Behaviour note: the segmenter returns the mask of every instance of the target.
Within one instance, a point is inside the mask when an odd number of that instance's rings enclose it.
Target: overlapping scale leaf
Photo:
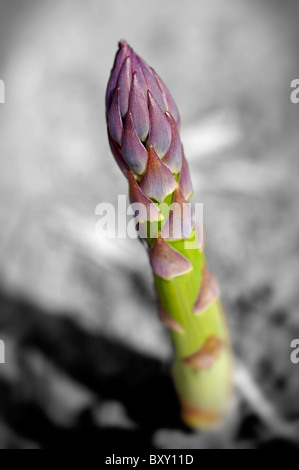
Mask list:
[[[147,197],[155,200],[162,203],[166,197],[170,194],[172,194],[177,186],[177,184],[171,172],[167,166],[160,160],[154,148],[150,145],[148,152],[148,160],[146,170],[140,182],[140,186],[143,192]]]
[[[181,171],[183,154],[182,149],[182,145],[177,124],[172,115],[168,112],[166,112],[166,116],[171,127],[171,142],[168,150],[163,158],[163,162],[169,167],[173,174],[177,174]]]
[[[163,217],[158,207],[148,198],[144,195],[139,186],[132,171],[130,171],[128,175],[129,183],[129,195],[130,201],[134,206],[134,210],[138,209],[138,214],[136,214],[137,220],[142,223],[148,221],[152,222],[161,221]]]
[[[119,74],[118,81],[117,85],[119,89],[119,105],[122,118],[124,118],[128,110],[129,104],[129,97],[131,85],[132,76],[131,75],[131,60],[128,56],[124,61],[121,69]]]
[[[114,65],[112,69],[106,92],[106,107],[107,111],[109,111],[113,96],[116,88],[119,75],[122,66],[124,61],[129,54],[129,49],[127,44],[125,41],[121,41],[119,45],[120,47],[115,59]]]
[[[193,268],[189,260],[182,255],[176,250],[172,247],[162,238],[156,238],[154,243],[150,251],[150,259],[153,270],[155,274],[165,280],[170,280],[176,277],[190,272]]]
[[[119,89],[118,87],[115,91],[112,101],[110,109],[108,113],[108,125],[110,133],[115,142],[120,145],[121,144],[123,129],[122,119],[121,117],[119,103]]]
[[[147,142],[147,146],[153,146],[158,156],[161,158],[165,155],[170,145],[172,136],[171,131],[171,126],[165,114],[162,110],[159,105],[150,91],[148,93],[149,108],[150,122],[150,132],[149,137]]]
[[[148,135],[149,131],[149,114],[146,95],[144,95],[138,74],[135,72],[133,76],[132,84],[130,92],[129,103],[129,107],[132,117],[137,134],[142,141],[145,141]]]
[[[179,129],[180,127],[180,117],[178,109],[173,98],[168,89],[163,82],[156,72],[152,69],[152,71],[157,82],[162,92],[166,106],[167,111],[172,115],[176,122],[178,126]]]
[[[123,155],[126,161],[135,174],[139,175],[143,174],[146,168],[148,157],[148,153],[139,138],[136,131],[133,121],[132,115],[130,110],[127,115],[123,134],[122,145],[122,149]]]
[[[186,202],[179,188],[175,190],[173,202],[171,206],[172,210],[168,218],[162,228],[161,235],[164,239],[172,241],[186,239],[187,241],[190,237],[192,232],[195,225],[192,210],[192,206]]]

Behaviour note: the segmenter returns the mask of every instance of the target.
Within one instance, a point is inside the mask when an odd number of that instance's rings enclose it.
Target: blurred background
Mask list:
[[[0,226],[0,338],[5,342],[6,364],[0,364],[0,448],[34,448],[131,446],[148,449],[203,448],[286,448],[299,446],[299,366],[290,362],[290,341],[299,337],[298,188],[299,107],[290,102],[290,82],[299,76],[299,5],[297,0],[213,0],[164,1],[76,0],[0,0],[0,77],[6,84],[6,104],[0,106]],[[182,116],[182,137],[196,190],[192,201],[203,202],[209,264],[219,278],[236,356],[236,391],[230,416],[220,429],[208,434],[192,432],[183,426],[169,374],[172,352],[167,332],[159,322],[151,272],[145,251],[136,240],[99,240],[95,235],[95,208],[101,201],[116,204],[118,195],[127,193],[127,183],[114,162],[107,142],[104,105],[105,89],[119,39],[126,39],[157,71],[174,95]]]

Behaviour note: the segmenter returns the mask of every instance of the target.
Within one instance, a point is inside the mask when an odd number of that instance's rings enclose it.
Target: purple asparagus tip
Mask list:
[[[137,211],[139,223],[150,221],[160,222],[163,218],[157,204],[164,202],[168,196],[173,195],[173,209],[161,229],[162,240],[157,239],[151,250],[151,258],[155,273],[165,279],[190,270],[190,263],[162,239],[169,241],[189,238],[194,226],[192,211],[184,212],[184,204],[191,196],[193,192],[189,169],[184,154],[180,136],[180,116],[172,96],[163,82],[153,69],[149,67],[143,59],[135,53],[125,40],[121,40],[106,91],[106,111],[109,141],[112,152],[120,168],[128,179],[131,203],[145,207]]]
[[[124,173],[128,175],[127,167],[140,177],[147,172],[150,150],[152,146],[159,159],[163,159],[164,164],[160,165],[165,176],[166,172],[165,167],[171,174],[179,174],[182,164],[182,148],[179,134],[180,118],[176,105],[169,91],[158,75],[146,63],[142,58],[135,53],[125,40],[121,40],[111,73],[106,92],[106,115],[111,147],[116,160]],[[175,186],[168,176],[165,180],[166,187],[161,189],[161,195],[168,194],[170,186],[174,190]],[[154,182],[149,182],[152,187]]]

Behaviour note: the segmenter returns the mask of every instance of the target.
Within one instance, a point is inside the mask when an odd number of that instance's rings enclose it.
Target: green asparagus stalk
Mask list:
[[[156,72],[122,40],[113,66],[106,93],[106,111],[108,134],[111,149],[117,163],[128,180],[130,201],[136,209],[136,217],[138,221],[139,235],[145,238],[154,275],[162,320],[170,332],[174,344],[175,356],[172,371],[175,385],[182,408],[182,418],[187,425],[194,428],[207,428],[215,426],[226,414],[230,400],[232,385],[232,357],[229,336],[223,311],[219,297],[219,290],[216,280],[207,268],[203,244],[203,229],[195,223],[189,200],[193,193],[190,174],[180,138],[180,116],[172,96]]]

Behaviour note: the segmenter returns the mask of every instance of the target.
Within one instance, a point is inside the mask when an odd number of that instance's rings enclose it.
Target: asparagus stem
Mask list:
[[[189,240],[168,241],[168,244],[188,260],[193,268],[186,273],[166,280],[155,273],[155,282],[160,305],[161,318],[165,325],[169,328],[175,351],[175,357],[172,372],[175,385],[182,407],[182,418],[190,427],[201,428],[209,428],[217,424],[226,414],[232,390],[232,359],[229,336],[223,311],[219,298],[219,290],[216,282],[212,275],[208,272],[203,248],[201,240],[197,240],[197,233],[194,228]],[[198,249],[188,249],[188,242],[195,239]],[[169,197],[164,202],[171,204]],[[154,242],[149,239],[149,246]],[[163,233],[163,222],[160,229]]]
[[[106,101],[108,132],[111,149],[118,164],[129,181],[130,202],[142,204],[143,209],[139,214],[139,229],[147,235],[147,241],[160,307],[162,321],[169,329],[174,344],[175,356],[172,370],[175,385],[182,407],[182,417],[186,424],[195,428],[208,428],[218,423],[227,411],[232,387],[232,357],[228,331],[219,297],[219,291],[216,281],[207,268],[201,237],[193,219],[192,211],[182,211],[193,192],[189,170],[183,151],[179,133],[180,117],[172,97],[158,75],[122,40],[107,88]]]

